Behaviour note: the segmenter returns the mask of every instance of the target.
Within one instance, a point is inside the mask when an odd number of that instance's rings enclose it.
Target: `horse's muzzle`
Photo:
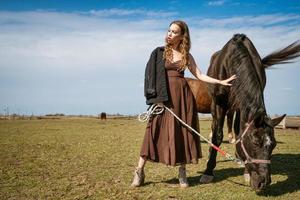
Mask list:
[[[260,192],[264,190],[268,186],[269,186],[271,182],[271,178],[269,174],[267,174],[263,176],[262,176],[255,174],[255,175],[253,174],[254,177],[251,177],[250,180],[250,185],[256,192]]]

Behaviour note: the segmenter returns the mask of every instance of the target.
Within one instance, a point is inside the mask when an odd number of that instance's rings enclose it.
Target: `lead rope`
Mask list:
[[[160,114],[164,111],[164,107],[160,106],[156,104],[153,104],[147,109],[148,110],[138,115],[138,120],[141,122],[145,122],[149,119],[151,115],[155,114],[156,115]]]
[[[212,148],[221,153],[221,155],[226,157],[228,159],[235,162],[241,166],[242,167],[244,167],[244,162],[241,160],[235,157],[224,151],[215,145],[210,141],[194,129],[183,121],[170,109],[166,106],[165,105],[161,106],[160,105],[152,104],[148,109],[147,111],[142,113],[138,116],[138,120],[142,122],[143,122],[147,121],[150,117],[151,115],[156,114],[161,114],[164,110],[165,109],[171,113],[174,117],[184,125],[187,127],[201,138],[209,144],[210,144]]]

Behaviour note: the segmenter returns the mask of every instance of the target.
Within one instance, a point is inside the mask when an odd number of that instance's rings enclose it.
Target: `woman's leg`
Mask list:
[[[138,166],[135,171],[134,174],[133,182],[132,182],[131,186],[135,187],[139,187],[140,186],[144,183],[145,175],[144,171],[144,167],[146,163],[146,160],[141,157],[139,159]]]
[[[146,160],[141,157],[139,158],[138,167],[136,168],[144,169],[145,163],[146,165]]]
[[[186,166],[185,164],[181,164],[179,168],[179,176],[178,174],[179,179],[180,187],[187,187],[189,186],[187,181],[186,172]]]

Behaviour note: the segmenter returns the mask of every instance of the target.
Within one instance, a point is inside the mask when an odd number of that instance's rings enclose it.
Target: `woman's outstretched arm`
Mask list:
[[[198,68],[194,59],[192,55],[190,53],[189,60],[190,58],[190,63],[189,67],[188,67],[191,73],[198,79],[205,82],[215,84],[220,84],[226,86],[231,86],[230,82],[235,79],[236,79],[236,75],[234,75],[227,79],[223,80],[216,79],[206,75],[201,72],[199,68]]]

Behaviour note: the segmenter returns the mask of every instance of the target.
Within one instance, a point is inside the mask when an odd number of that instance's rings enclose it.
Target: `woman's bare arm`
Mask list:
[[[194,59],[192,55],[190,54],[189,58],[190,60],[190,65],[188,67],[191,73],[198,79],[205,82],[215,84],[220,84],[225,86],[229,86],[233,85],[228,82],[230,82],[235,79],[236,79],[236,75],[234,75],[227,79],[223,80],[216,79],[206,75],[201,72],[199,68],[198,68]]]

